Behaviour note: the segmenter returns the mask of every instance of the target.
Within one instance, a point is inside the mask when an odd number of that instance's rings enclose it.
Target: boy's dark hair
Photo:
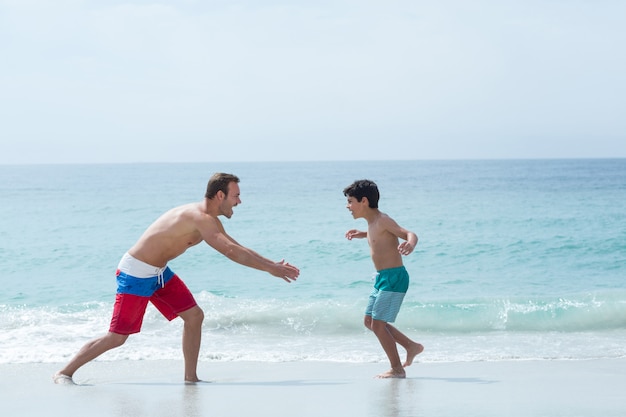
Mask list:
[[[344,196],[348,197],[352,197],[356,198],[359,202],[364,198],[362,197],[367,197],[368,201],[368,206],[371,208],[378,208],[378,203],[380,196],[378,188],[376,184],[370,180],[365,179],[361,180],[358,180],[343,190]]]
[[[210,179],[207,185],[207,189],[205,194],[205,198],[212,199],[216,195],[218,191],[222,191],[226,195],[228,195],[228,185],[232,182],[239,183],[239,178],[233,174],[219,173],[214,173]]]

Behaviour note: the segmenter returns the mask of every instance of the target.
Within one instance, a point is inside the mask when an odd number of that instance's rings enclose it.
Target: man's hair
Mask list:
[[[365,179],[361,180],[358,180],[343,190],[344,196],[356,198],[359,202],[366,196],[368,200],[368,204],[370,208],[378,208],[378,203],[380,196],[378,188],[376,184],[370,180]]]
[[[228,195],[228,187],[231,182],[239,183],[239,178],[233,174],[221,173],[214,173],[208,182],[207,189],[205,194],[205,198],[212,199],[216,195],[218,191],[222,191],[226,195]]]

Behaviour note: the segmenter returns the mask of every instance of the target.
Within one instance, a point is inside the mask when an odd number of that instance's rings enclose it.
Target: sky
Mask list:
[[[160,1],[0,0],[0,164],[255,161],[570,158],[626,157],[626,0],[388,0],[384,1],[354,0],[198,0]]]

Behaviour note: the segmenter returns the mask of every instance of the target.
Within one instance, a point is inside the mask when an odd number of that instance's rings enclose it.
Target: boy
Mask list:
[[[377,376],[379,378],[406,378],[404,367],[412,364],[414,358],[425,349],[422,345],[413,341],[389,323],[394,322],[409,284],[409,277],[402,261],[401,255],[409,255],[414,249],[419,240],[416,234],[401,227],[390,217],[378,210],[379,193],[377,185],[369,180],[359,180],[342,190],[347,199],[347,207],[355,219],[365,218],[368,224],[367,232],[351,229],[345,233],[348,240],[367,237],[373,262],[377,272],[374,288],[370,296],[364,319],[364,325],[375,333],[391,364],[390,370]],[[403,365],[400,359],[396,344],[400,344],[406,349],[407,355]],[[399,244],[399,239],[405,240]]]

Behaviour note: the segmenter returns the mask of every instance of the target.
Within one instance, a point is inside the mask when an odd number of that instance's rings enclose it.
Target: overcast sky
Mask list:
[[[150,162],[416,159],[626,157],[626,0],[427,0],[374,1],[362,0],[200,0],[160,1],[0,0],[0,163]]]

